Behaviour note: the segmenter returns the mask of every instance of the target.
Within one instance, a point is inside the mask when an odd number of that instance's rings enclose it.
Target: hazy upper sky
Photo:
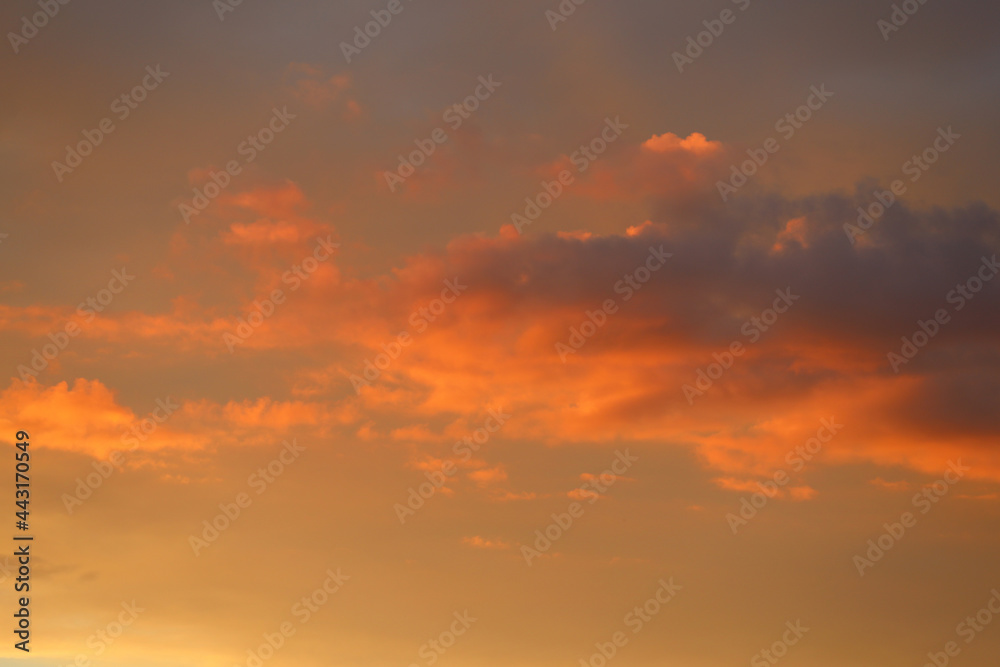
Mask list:
[[[875,667],[992,665],[1000,645],[1000,540],[1000,318],[998,314],[1000,7],[986,2],[590,1],[480,3],[185,0],[170,2],[15,0],[0,6],[0,266],[0,355],[9,379],[0,383],[0,442],[11,467],[17,430],[32,437],[32,653],[0,645],[0,660],[43,666],[520,666]],[[13,613],[15,561],[0,557],[3,614]]]

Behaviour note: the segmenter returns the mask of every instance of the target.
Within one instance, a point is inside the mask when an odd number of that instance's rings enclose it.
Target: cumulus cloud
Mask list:
[[[869,460],[935,470],[949,455],[977,455],[979,475],[1000,476],[997,454],[989,438],[1000,424],[992,406],[1000,393],[997,288],[989,283],[959,310],[919,355],[895,372],[886,355],[948,301],[947,295],[994,254],[998,232],[997,212],[978,205],[948,210],[912,210],[900,202],[866,234],[866,244],[852,244],[843,226],[853,220],[868,184],[851,193],[830,193],[799,199],[749,193],[730,206],[696,197],[684,220],[655,203],[675,196],[678,181],[690,178],[705,184],[727,149],[697,133],[684,138],[667,132],[610,156],[592,178],[627,196],[644,192],[653,215],[616,233],[499,234],[458,236],[443,248],[413,255],[389,274],[367,278],[344,276],[335,259],[325,263],[239,350],[251,364],[256,355],[281,351],[298,367],[282,379],[289,394],[330,403],[359,429],[394,412],[422,423],[476,410],[496,401],[518,412],[509,433],[547,443],[632,439],[694,446],[707,465],[733,473],[760,472],[813,434],[820,419],[832,416],[851,427],[827,451],[828,461]],[[262,296],[279,286],[289,266],[306,254],[317,236],[337,237],[334,226],[316,216],[300,187],[287,183],[227,194],[202,230],[181,230],[171,255],[190,287],[227,262],[245,274],[231,292],[179,294],[171,313],[118,312],[87,334],[142,348],[154,340],[175,348],[190,361],[223,351],[216,340]],[[316,422],[323,410],[302,405],[264,408],[231,408],[229,418]],[[693,402],[684,390],[736,341],[745,351]],[[3,318],[35,335],[59,319],[55,310],[4,308]],[[398,341],[403,331],[410,339],[357,395],[349,379]],[[794,305],[774,322],[757,320],[782,292],[794,296]],[[468,286],[454,301],[428,312],[449,279]],[[434,435],[411,424],[395,429],[393,437],[421,443]],[[615,305],[585,337],[581,326],[609,300]],[[652,252],[671,255],[657,272],[638,272]],[[503,468],[483,468],[472,478],[482,486],[502,478]],[[561,357],[555,346],[583,342]],[[585,188],[574,196],[595,196]]]

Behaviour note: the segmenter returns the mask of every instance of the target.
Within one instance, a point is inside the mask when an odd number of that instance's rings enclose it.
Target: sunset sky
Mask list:
[[[1000,167],[1000,5],[975,0],[797,2],[752,0],[499,2],[182,0],[169,2],[13,0],[0,6],[0,91],[0,434],[9,535],[0,560],[0,612],[14,614],[14,434],[31,434],[31,653],[6,629],[0,663],[60,667],[391,667],[768,667],[990,667],[1000,651],[1000,540]]]

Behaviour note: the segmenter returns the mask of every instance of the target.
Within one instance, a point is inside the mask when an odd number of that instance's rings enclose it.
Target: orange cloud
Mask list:
[[[808,247],[807,232],[807,222],[805,217],[800,217],[789,220],[777,236],[771,251],[775,253],[779,253],[791,248],[791,244],[796,244],[802,248]]]
[[[878,477],[869,481],[871,485],[890,491],[906,491],[911,487],[908,481],[903,480],[892,482],[887,481],[879,477]]]
[[[462,537],[462,543],[473,548],[479,549],[502,550],[510,549],[510,544],[501,540],[493,540],[484,538],[480,536],[474,536],[470,537]]]
[[[498,466],[474,471],[469,473],[468,477],[479,485],[483,486],[507,480],[508,476],[502,466]]]
[[[321,66],[302,63],[293,63],[285,70],[291,95],[308,107],[315,110],[326,110],[342,99],[345,101],[341,115],[344,120],[353,120],[360,116],[361,108],[356,100],[344,95],[352,86],[350,74],[325,75]]]
[[[707,155],[722,150],[721,142],[708,140],[702,133],[694,132],[684,139],[673,133],[668,132],[661,135],[655,135],[641,144],[642,148],[646,150],[658,153],[666,153],[676,151],[686,151],[698,155]]]
[[[721,142],[708,140],[703,134],[695,132],[685,138],[668,132],[661,135],[656,135],[638,144],[627,144],[615,148],[591,163],[586,171],[567,190],[568,195],[606,201],[633,202],[651,198],[664,198],[672,201],[672,206],[685,205],[693,201],[705,202],[717,197],[711,187],[728,165],[726,159],[727,151]],[[565,168],[576,174],[576,170],[565,156],[542,168],[541,173],[553,177]]]
[[[973,477],[1000,479],[1000,456],[990,447],[993,418],[956,399],[972,376],[987,396],[994,382],[972,358],[897,375],[886,372],[885,352],[912,321],[909,311],[892,320],[913,280],[927,280],[942,241],[923,224],[910,225],[906,233],[918,235],[910,244],[850,250],[837,217],[826,210],[794,210],[728,226],[674,225],[648,220],[619,234],[578,233],[457,237],[441,250],[416,254],[389,273],[364,279],[342,276],[331,259],[257,329],[233,357],[241,364],[259,364],[268,352],[308,361],[279,376],[280,388],[300,400],[280,402],[263,398],[221,405],[193,403],[185,408],[222,427],[257,424],[272,429],[341,425],[372,441],[382,432],[437,455],[469,426],[454,415],[479,414],[483,405],[501,405],[515,415],[503,435],[555,446],[565,442],[664,442],[691,446],[706,465],[738,481],[788,467],[790,454],[814,437],[821,420],[833,416],[846,426],[808,465],[849,464],[864,461],[936,473],[957,456],[974,463]],[[171,249],[173,283],[193,290],[177,296],[168,312],[119,311],[97,318],[86,331],[87,341],[127,344],[136,360],[168,353],[191,364],[228,357],[221,339],[309,248],[310,236],[333,227],[313,217],[301,188],[287,184],[232,194],[218,227],[184,228],[185,247]],[[6,308],[0,314],[11,330],[42,336],[70,312],[56,307]],[[750,343],[744,330],[770,303],[790,275],[803,299]],[[682,391],[737,340],[747,348],[699,399],[689,402]],[[411,339],[358,395],[349,380],[406,331]],[[639,288],[623,283],[660,246],[674,255]],[[441,296],[444,280],[460,280],[468,289],[432,316],[419,314]],[[637,164],[677,154],[699,161],[706,156],[678,145],[676,151],[642,149],[631,156]],[[475,461],[477,485],[503,481],[500,464]],[[564,363],[554,346],[567,343],[589,321],[594,328]],[[102,361],[109,352],[82,346],[60,362]],[[245,275],[230,274],[219,292],[206,292],[219,265],[239,268]],[[595,325],[592,314],[610,298],[618,308]],[[997,347],[995,339],[974,339],[985,354]],[[830,275],[855,275],[857,283],[830,281]],[[956,322],[946,336],[971,336]],[[512,499],[532,491],[504,490]],[[856,285],[876,286],[871,297]]]

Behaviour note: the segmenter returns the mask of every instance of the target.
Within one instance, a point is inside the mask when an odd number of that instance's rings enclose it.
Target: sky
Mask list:
[[[1000,650],[1000,449],[1000,262],[997,110],[1000,105],[1000,6],[971,0],[831,3],[751,0],[502,2],[182,0],[175,2],[16,0],[0,6],[0,364],[0,437],[11,534],[0,558],[0,605],[8,620],[21,607],[14,536],[31,535],[29,653],[8,630],[0,662],[48,667],[633,666],[986,667]],[[30,451],[29,529],[16,528],[15,454]]]

